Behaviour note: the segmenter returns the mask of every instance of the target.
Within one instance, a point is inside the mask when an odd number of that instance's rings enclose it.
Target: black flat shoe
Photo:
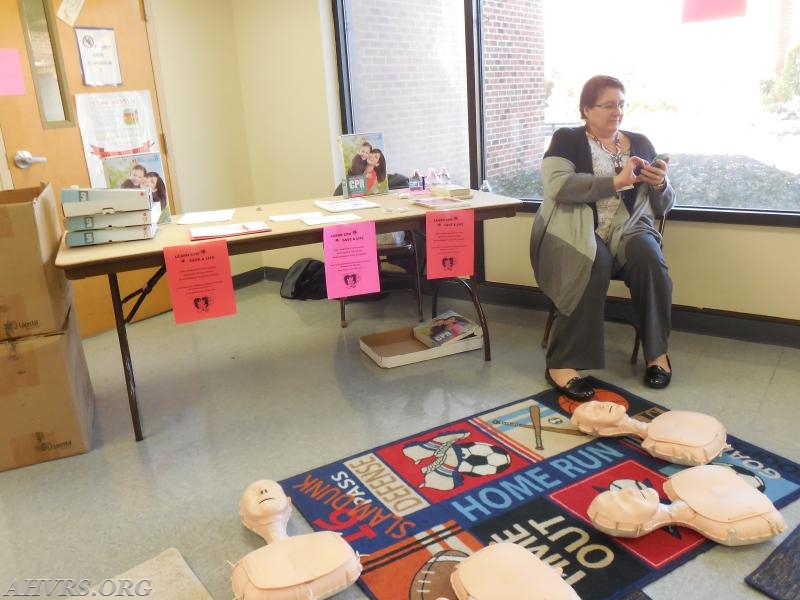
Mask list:
[[[571,399],[577,401],[586,401],[590,399],[594,396],[595,392],[594,388],[589,384],[586,378],[576,376],[569,380],[565,386],[560,386],[550,377],[549,369],[545,369],[545,377],[547,382],[561,393]]]
[[[670,368],[670,372],[657,365],[652,365],[647,367],[644,378],[644,383],[651,388],[660,389],[666,388],[670,384],[672,373],[671,371],[672,367],[667,355],[667,362]]]

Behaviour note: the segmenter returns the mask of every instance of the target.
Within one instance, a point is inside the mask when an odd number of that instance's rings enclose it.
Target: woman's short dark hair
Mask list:
[[[625,93],[625,88],[622,82],[616,78],[610,76],[598,75],[587,80],[583,87],[580,97],[579,106],[580,118],[585,119],[583,108],[593,106],[604,89],[609,87],[618,89]]]

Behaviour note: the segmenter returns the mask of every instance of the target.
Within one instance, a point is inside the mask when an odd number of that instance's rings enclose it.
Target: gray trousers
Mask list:
[[[567,317],[559,311],[553,324],[546,356],[547,368],[599,369],[604,368],[604,323],[605,301],[611,277],[622,279],[630,291],[636,324],[642,340],[645,359],[652,360],[667,352],[671,323],[672,284],[660,245],[653,235],[642,233],[627,240],[626,264],[619,268],[605,243],[597,236],[597,252],[587,287],[582,298],[573,313]]]

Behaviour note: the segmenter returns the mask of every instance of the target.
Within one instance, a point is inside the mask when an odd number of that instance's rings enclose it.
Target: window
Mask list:
[[[423,176],[431,167],[437,171],[445,166],[454,181],[469,181],[467,102],[463,3],[459,0],[414,0],[399,2],[376,2],[368,0],[343,0],[342,5],[346,31],[350,101],[352,108],[352,132],[383,132],[388,171],[410,175],[418,168]]]
[[[729,1],[733,14],[710,14],[724,4],[694,0],[669,0],[644,4],[635,0],[476,0],[479,60],[470,61],[473,50],[464,46],[464,15],[471,19],[472,1],[403,2],[399,8],[370,8],[365,0],[342,0],[359,14],[360,20],[347,16],[347,47],[351,65],[369,61],[372,71],[351,70],[352,110],[355,127],[388,130],[387,140],[416,149],[408,156],[398,153],[397,169],[404,172],[445,162],[456,180],[467,182],[487,178],[496,192],[525,199],[541,199],[539,168],[552,131],[561,126],[580,126],[578,99],[584,81],[598,72],[616,76],[626,84],[626,110],[622,127],[647,134],[658,151],[671,155],[670,174],[680,207],[800,213],[800,0]],[[470,125],[466,99],[470,92],[465,66],[474,64],[480,84],[478,123]],[[479,173],[464,174],[469,143],[480,145]],[[376,110],[381,93],[391,95],[391,103]],[[471,127],[480,134],[464,139]],[[406,33],[393,38],[398,27]],[[420,79],[406,79],[410,72]],[[410,53],[401,52],[407,42]]]

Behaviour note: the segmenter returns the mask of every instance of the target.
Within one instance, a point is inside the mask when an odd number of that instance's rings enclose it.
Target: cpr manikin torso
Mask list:
[[[727,434],[724,426],[713,417],[701,413],[686,411],[670,411],[660,414],[648,423],[631,418],[626,414],[624,406],[613,402],[591,401],[579,405],[574,411],[570,421],[584,433],[597,436],[617,436],[632,435],[642,438],[642,448],[653,456],[669,462],[691,466],[707,464],[727,448]]]
[[[668,525],[682,525],[697,531],[706,537],[721,544],[735,546],[757,543],[769,539],[785,530],[786,522],[766,495],[751,486],[728,467],[717,465],[703,465],[685,469],[670,477],[664,484],[664,490],[672,504],[662,504],[656,491],[652,488],[638,489],[627,488],[603,492],[594,499],[587,510],[587,514],[596,528],[610,535],[621,537],[640,537],[658,528]]]
[[[260,480],[247,487],[240,500],[240,518],[246,527],[264,538],[268,545],[251,552],[234,565],[231,576],[235,600],[294,600],[299,598],[312,600],[328,598],[348,587],[359,578],[362,568],[358,555],[339,533],[331,532],[317,532],[289,537],[285,528],[291,513],[291,501],[276,481]]]
[[[450,578],[451,584],[458,600],[554,600],[580,600],[574,589],[561,578],[561,569],[555,569],[543,562],[528,550],[521,546],[510,542],[503,542],[486,546],[457,565]]]

